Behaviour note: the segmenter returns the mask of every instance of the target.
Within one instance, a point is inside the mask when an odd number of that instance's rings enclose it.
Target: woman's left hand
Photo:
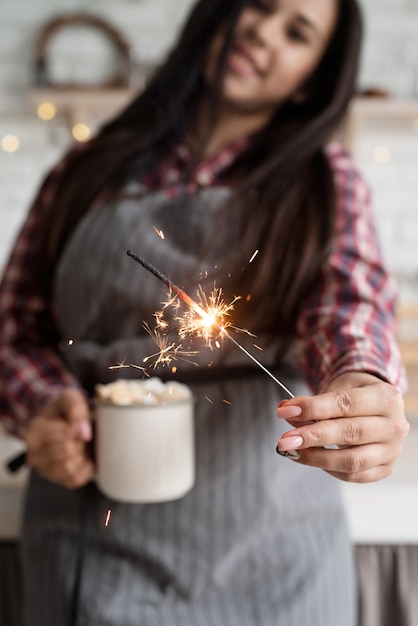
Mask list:
[[[405,416],[402,394],[391,385],[368,373],[349,372],[333,380],[324,393],[311,397],[302,396],[282,402],[277,409],[277,416],[288,421],[295,429],[284,434],[278,445],[278,453],[297,451],[295,460],[299,463],[323,469],[336,478],[349,482],[364,483],[383,479],[392,473],[395,463],[402,449],[403,442],[409,431],[409,424]],[[331,450],[324,446],[335,446]]]

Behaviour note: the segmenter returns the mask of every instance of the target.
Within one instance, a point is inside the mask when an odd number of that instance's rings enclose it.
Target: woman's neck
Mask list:
[[[198,131],[194,135],[194,144],[204,140],[206,145],[202,156],[205,160],[212,157],[223,148],[244,136],[255,132],[259,130],[267,124],[270,118],[265,111],[257,113],[242,113],[223,107],[221,110],[215,125],[210,134],[205,141],[202,129],[206,127],[205,120],[208,118],[203,110],[199,118]]]

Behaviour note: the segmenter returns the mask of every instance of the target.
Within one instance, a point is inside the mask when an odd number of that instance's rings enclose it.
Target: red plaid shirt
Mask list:
[[[305,306],[298,322],[298,337],[295,345],[298,365],[314,392],[322,391],[331,379],[347,371],[368,371],[402,389],[406,387],[398,345],[395,340],[395,289],[392,279],[383,266],[376,238],[369,193],[348,154],[335,142],[326,148],[335,176],[337,191],[337,223],[332,252],[324,265],[317,288]],[[55,327],[51,303],[38,293],[31,278],[30,269],[42,251],[40,219],[52,194],[64,160],[45,180],[21,230],[4,273],[0,289],[0,419],[8,431],[20,434],[28,419],[34,416],[43,404],[51,400],[65,388],[79,386],[77,380],[67,371],[52,343],[47,341],[48,330]],[[158,180],[145,178],[144,183],[149,188],[165,188],[168,195],[173,196],[185,190],[180,177],[190,157],[185,146],[178,146],[160,166]],[[213,158],[200,165],[193,174],[187,186],[188,190],[217,184],[221,172],[227,167],[246,143],[244,138],[222,150]]]

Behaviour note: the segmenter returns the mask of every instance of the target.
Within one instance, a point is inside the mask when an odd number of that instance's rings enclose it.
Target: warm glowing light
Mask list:
[[[57,113],[57,108],[54,103],[48,102],[42,102],[37,108],[37,114],[40,119],[44,121],[49,121],[55,118]]]
[[[207,297],[199,285],[198,294],[200,304],[193,299],[159,270],[143,258],[137,255],[131,250],[127,250],[127,254],[151,273],[170,289],[175,295],[165,304],[164,308],[173,302],[175,298],[187,305],[187,312],[181,317],[175,318],[179,325],[179,336],[183,338],[188,335],[193,334],[206,339],[206,346],[211,347],[214,332],[226,338],[238,348],[262,370],[276,382],[290,397],[294,397],[291,391],[267,368],[259,361],[242,345],[231,336],[225,328],[230,327],[237,331],[245,332],[254,337],[250,332],[233,327],[227,317],[235,302],[241,298],[236,296],[231,303],[227,304],[222,298],[222,290],[214,288],[211,294]],[[211,317],[213,321],[212,326],[207,323]],[[158,328],[154,333],[158,336]]]
[[[125,363],[124,359],[123,361],[122,361],[116,365],[110,366],[109,367],[110,370],[115,370],[119,369],[128,368],[130,367],[130,365]]]
[[[213,325],[217,323],[217,317],[220,313],[218,311],[215,307],[209,307],[208,312],[203,309],[198,305],[194,305],[193,308],[195,312],[200,318],[200,323],[206,328],[211,329]]]
[[[232,403],[231,402],[224,399],[223,402],[228,405],[232,405]]]
[[[259,252],[259,250],[256,250],[249,261],[249,263],[253,263],[252,262],[258,254]]]
[[[79,123],[74,125],[72,129],[72,135],[76,141],[81,142],[79,143],[85,142],[89,140],[91,136],[91,132],[87,124],[83,123]]]
[[[177,297],[187,304],[188,309],[184,315],[176,318],[179,326],[179,335],[182,339],[189,335],[193,335],[204,338],[207,347],[212,348],[212,344],[215,332],[225,337],[244,353],[261,369],[286,391],[290,397],[294,397],[291,391],[276,377],[242,345],[234,339],[226,329],[231,328],[238,332],[246,333],[254,338],[255,336],[247,330],[234,327],[228,317],[231,311],[234,307],[235,302],[241,298],[239,296],[235,297],[228,305],[222,298],[222,290],[215,287],[209,296],[205,294],[200,285],[198,291],[198,297],[200,304],[190,298],[187,293],[181,290],[173,284],[172,288],[175,292]],[[213,320],[212,326],[207,323],[209,319]],[[165,276],[164,281],[167,285],[167,280]]]
[[[183,315],[177,317],[176,319],[179,325],[179,337],[184,338],[187,336],[194,335],[204,339],[207,346],[212,348],[212,342],[227,328],[233,326],[228,318],[236,302],[241,299],[238,295],[230,303],[226,303],[223,299],[223,290],[215,287],[208,296],[199,285],[197,294],[198,296],[198,302],[192,301],[188,308]]]
[[[111,510],[109,510],[108,509],[106,518],[105,523],[106,528],[109,525],[111,513]]]
[[[212,404],[213,404],[213,402],[208,396],[204,396],[207,401]]]
[[[73,345],[74,341],[71,339],[68,340],[68,345],[71,346]]]
[[[20,143],[19,138],[15,135],[11,134],[7,134],[2,138],[1,143],[2,148],[5,152],[12,153],[16,152],[19,148],[20,147]]]
[[[387,147],[381,146],[379,147],[378,147],[374,150],[373,157],[376,163],[381,164],[386,164],[390,162],[391,158],[391,153],[390,151]]]
[[[153,313],[157,324],[153,330],[146,322],[142,325],[158,347],[158,351],[143,358],[143,364],[154,369],[160,365],[165,366],[171,365],[173,361],[181,360],[196,364],[192,359],[197,353],[196,351],[184,350],[182,345],[169,340],[166,334],[170,327],[164,316],[165,310],[169,307],[174,309],[174,320],[178,326],[178,335],[181,340],[193,335],[204,339],[206,346],[213,349],[213,342],[218,349],[222,346],[217,338],[224,333],[226,327],[232,327],[228,317],[239,297],[234,298],[232,302],[228,304],[222,299],[222,290],[215,287],[208,297],[199,285],[198,293],[199,303],[189,299],[186,311],[181,315],[178,293],[174,295],[170,292],[167,299],[163,304],[163,309]],[[236,329],[249,334],[247,330]],[[123,363],[118,367],[124,367]]]
[[[164,235],[163,231],[154,226],[153,227],[154,230],[161,239],[164,240]]]
[[[254,342],[253,346],[254,344],[254,347],[260,351],[262,351],[262,348],[256,344]]]
[[[153,314],[156,320],[156,327],[159,329],[163,330],[167,330],[168,328],[168,323],[165,319],[164,316],[164,312],[162,309],[161,311],[157,311]]]
[[[168,337],[159,328],[151,329],[147,323],[142,324],[144,328],[157,345],[158,351],[143,358],[143,363],[148,364],[155,369],[160,365],[163,366],[169,366],[173,361],[180,360],[187,361],[196,365],[190,358],[196,355],[198,352],[183,350],[182,345],[174,342],[169,342]],[[172,371],[177,368],[172,367]]]

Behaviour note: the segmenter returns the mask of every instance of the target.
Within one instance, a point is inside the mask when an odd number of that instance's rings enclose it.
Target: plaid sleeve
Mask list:
[[[42,225],[43,217],[60,172],[65,163],[65,159],[46,178],[31,208],[18,236],[3,275],[0,288],[0,420],[8,432],[20,435],[29,419],[35,415],[43,403],[52,400],[63,388],[79,386],[64,366],[55,349],[56,337],[57,333],[50,304],[39,288],[31,270],[43,253],[42,246]]]
[[[385,269],[379,250],[369,192],[348,154],[334,144],[329,150],[329,158],[335,173],[337,196],[337,213],[336,230],[330,255],[322,270],[317,289],[309,298],[298,321],[297,357],[299,366],[305,373],[313,392],[320,392],[334,378],[348,371],[362,371],[371,373],[394,385],[402,391],[406,391],[406,380],[399,347],[395,339],[396,323],[395,311],[396,299],[396,290],[393,278]]]

